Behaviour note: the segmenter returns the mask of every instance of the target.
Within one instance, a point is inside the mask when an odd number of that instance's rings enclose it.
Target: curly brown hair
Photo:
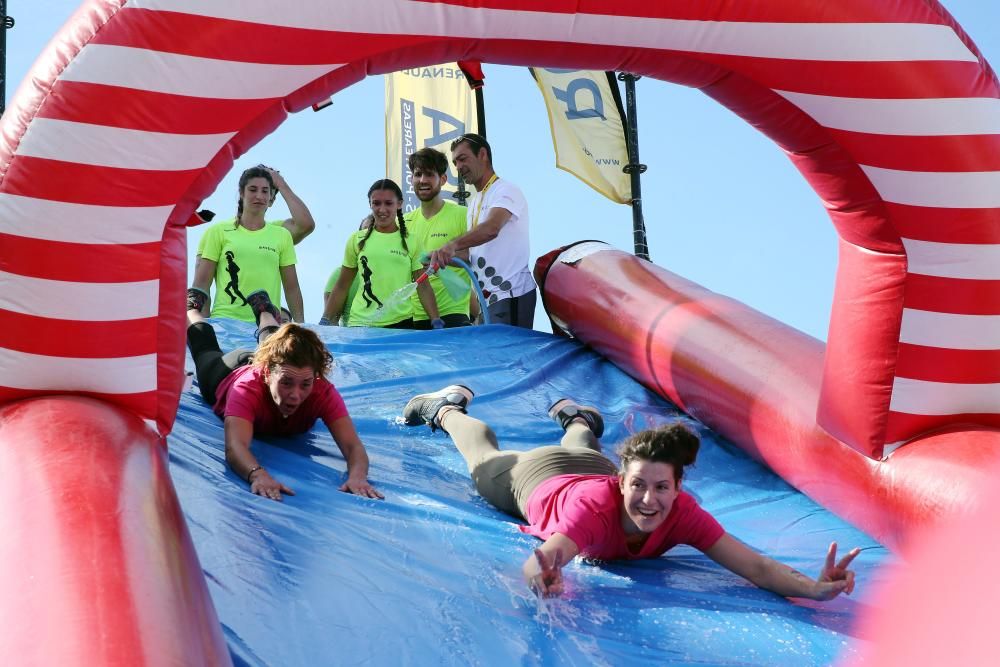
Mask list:
[[[299,325],[290,322],[283,325],[260,345],[253,356],[253,364],[262,369],[273,369],[280,365],[312,368],[318,376],[324,376],[332,369],[333,357],[315,332]]]
[[[670,464],[673,468],[676,482],[681,481],[685,467],[695,462],[700,446],[700,438],[688,427],[679,421],[653,429],[649,429],[631,436],[619,446],[618,453],[620,460],[620,474],[624,475],[624,471],[631,462],[639,460]]]

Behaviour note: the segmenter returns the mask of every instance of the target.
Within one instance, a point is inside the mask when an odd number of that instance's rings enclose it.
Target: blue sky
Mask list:
[[[645,78],[637,83],[641,161],[649,166],[642,183],[650,252],[654,262],[706,287],[738,299],[817,338],[826,339],[837,258],[835,232],[818,198],[780,150],[767,138],[698,91]],[[345,241],[367,210],[367,187],[385,173],[383,78],[375,75],[335,95],[333,106],[315,114],[310,110],[291,116],[279,129],[241,157],[204,206],[227,218],[235,214],[236,182],[242,169],[262,162],[280,169],[292,188],[307,202],[317,222],[317,231],[297,248],[307,321],[316,321],[321,313],[323,288],[330,271],[339,264]],[[485,64],[487,125],[498,174],[522,186],[530,206],[532,258],[579,239],[600,239],[625,250],[632,251],[631,210],[625,206],[613,204],[570,175],[556,169],[544,104],[527,69]],[[8,13],[16,19],[16,27],[7,33],[7,97],[8,103],[32,62],[79,4],[72,0],[8,0]],[[995,69],[1000,63],[1000,3],[995,0],[943,0]],[[189,272],[193,270],[193,252],[202,231],[196,228],[189,237]],[[549,325],[539,309],[534,327],[546,331]],[[273,217],[287,214],[279,199]]]

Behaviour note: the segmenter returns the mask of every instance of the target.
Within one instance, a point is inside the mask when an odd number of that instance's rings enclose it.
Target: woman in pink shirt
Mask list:
[[[727,568],[758,586],[784,596],[828,600],[853,590],[855,573],[847,568],[861,550],[855,548],[837,562],[836,543],[830,545],[822,572],[815,580],[753,550],[732,537],[681,486],[684,468],[694,463],[701,443],[696,435],[680,422],[630,436],[619,449],[620,468],[600,453],[599,437],[603,434],[603,420],[597,409],[562,398],[548,412],[566,431],[560,445],[523,451],[500,450],[493,430],[464,412],[474,393],[464,385],[452,385],[437,392],[413,397],[402,414],[408,425],[428,424],[447,432],[466,461],[478,493],[497,508],[528,523],[520,530],[544,540],[521,568],[529,586],[542,595],[557,595],[563,591],[562,566],[577,555],[603,560],[656,558],[677,544],[690,544]]]
[[[308,432],[318,419],[322,419],[347,462],[348,477],[339,490],[371,498],[383,497],[367,480],[369,461],[343,400],[336,388],[325,377],[332,364],[332,357],[315,332],[293,323],[277,325],[282,316],[263,289],[246,296],[257,320],[259,344],[257,350],[239,349],[223,355],[212,327],[200,313],[208,295],[196,288],[190,288],[187,299],[188,317],[187,341],[194,361],[201,394],[224,422],[225,454],[228,465],[249,483],[251,493],[281,501],[282,494],[294,495],[292,489],[272,477],[249,450],[254,434],[287,436]]]

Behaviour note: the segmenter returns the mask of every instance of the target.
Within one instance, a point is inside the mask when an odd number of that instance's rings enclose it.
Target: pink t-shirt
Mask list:
[[[213,411],[221,417],[234,416],[243,418],[253,423],[254,434],[283,436],[300,434],[310,430],[318,417],[328,424],[348,414],[346,406],[337,389],[323,377],[317,378],[310,394],[294,413],[286,418],[282,416],[270,395],[260,369],[251,364],[236,369],[226,377],[218,387]]]
[[[687,544],[703,551],[712,547],[724,533],[723,527],[688,494],[682,491],[678,494],[665,521],[649,536],[639,552],[633,553],[627,547],[625,533],[620,519],[623,500],[617,476],[568,474],[553,477],[543,482],[532,492],[527,505],[528,525],[519,527],[521,531],[545,540],[558,532],[570,538],[577,546],[584,557],[605,560],[655,558],[678,544]]]

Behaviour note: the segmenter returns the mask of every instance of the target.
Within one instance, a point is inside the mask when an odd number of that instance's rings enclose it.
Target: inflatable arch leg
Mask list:
[[[3,653],[8,661],[21,666],[88,665],[131,667],[138,665],[218,666],[232,664],[169,474],[164,443],[140,420],[124,410],[93,399],[69,397],[23,400],[0,408],[0,464],[5,480],[0,487],[0,557],[4,604],[0,605]]]

